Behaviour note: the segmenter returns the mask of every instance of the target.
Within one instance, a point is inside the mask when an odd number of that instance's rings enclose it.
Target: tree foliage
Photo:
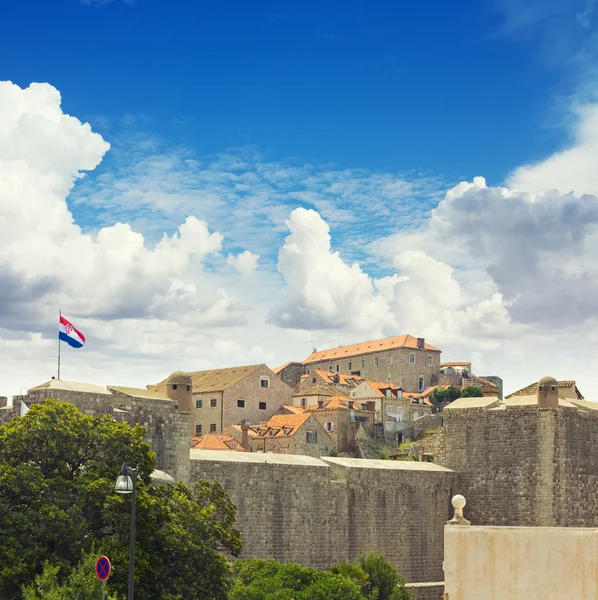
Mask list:
[[[363,596],[358,585],[342,575],[319,571],[294,564],[282,564],[272,560],[248,559],[235,562],[235,572],[237,576],[237,581],[229,597],[230,600],[363,600]]]
[[[370,600],[409,600],[411,597],[410,591],[405,587],[405,580],[391,564],[386,559],[383,554],[371,553],[370,554],[359,557],[358,564],[366,575],[368,579],[362,589],[366,598]]]
[[[461,390],[461,397],[483,397],[483,395],[482,391],[479,387],[471,385],[467,386]]]
[[[433,401],[437,404],[446,404],[451,402],[461,397],[461,388],[454,386],[450,386],[446,388],[437,388],[432,392],[431,396]]]
[[[116,422],[110,416],[92,417],[81,413],[71,404],[50,400],[41,405],[34,405],[25,416],[15,418],[0,428],[0,598],[22,598],[21,586],[32,584],[37,574],[62,586],[71,570],[94,546],[110,557],[114,569],[108,586],[117,593],[126,595],[128,567],[131,497],[113,493],[114,480],[124,462],[138,469],[135,574],[137,596],[149,600],[174,600],[183,597],[225,599],[231,584],[230,568],[222,552],[237,556],[242,544],[239,533],[234,526],[235,508],[219,483],[199,482],[192,488],[182,484],[151,487],[149,478],[156,464],[155,454],[144,440],[145,428]]]

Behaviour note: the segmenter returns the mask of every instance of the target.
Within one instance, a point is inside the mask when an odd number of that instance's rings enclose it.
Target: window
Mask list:
[[[313,431],[307,431],[306,434],[306,443],[309,444],[316,444],[317,442],[317,432]]]
[[[391,378],[389,375],[387,378],[388,383],[389,382],[391,382]]]
[[[388,363],[391,364],[392,364],[392,355],[389,355],[388,358]]]
[[[202,425],[200,424],[196,424],[195,429],[195,434],[198,435],[202,435]]]
[[[423,391],[424,387],[424,379],[423,377],[419,377],[418,380],[418,387],[419,391]]]
[[[379,365],[379,359],[377,356],[375,359],[375,367],[378,367]]]
[[[259,402],[258,406],[260,410],[266,410],[266,402]]]
[[[201,409],[203,404],[203,401],[201,400],[196,400],[195,405],[197,409]]]
[[[260,380],[260,387],[263,388],[269,388],[269,378],[265,377],[261,377]]]
[[[302,398],[301,401],[301,407],[306,407],[306,398]]]
[[[315,384],[316,382],[316,377],[313,377],[312,379],[312,383]]]
[[[388,398],[392,398],[392,393],[391,389],[387,389],[386,392],[386,397]]]
[[[187,391],[191,391],[191,385],[187,385],[186,388]]]
[[[361,360],[361,368],[365,368],[365,360]]]
[[[349,373],[352,369],[352,362],[349,362],[348,365],[348,367]]]
[[[217,429],[217,425],[215,424],[211,424],[210,427],[210,433],[216,433]]]
[[[210,406],[212,407],[216,407],[217,405],[217,400],[215,399],[211,399],[210,402]]]
[[[329,371],[332,372],[333,372],[333,365],[330,365],[329,367]]]
[[[177,384],[173,384],[172,387],[173,390],[176,390],[178,386]]]
[[[413,364],[415,361],[415,354],[411,353],[409,356],[409,362]]]
[[[432,361],[433,363],[432,357],[433,356],[429,355],[428,354],[427,361],[428,366],[432,366]]]
[[[237,407],[240,408],[245,408],[245,400],[239,399],[237,401]]]
[[[307,369],[306,373],[307,371],[307,374],[310,374],[310,369]]]
[[[334,423],[332,422],[327,422],[326,425],[326,430],[330,432],[334,430]]]
[[[338,363],[336,366],[336,372],[338,373],[340,370],[340,366]]]

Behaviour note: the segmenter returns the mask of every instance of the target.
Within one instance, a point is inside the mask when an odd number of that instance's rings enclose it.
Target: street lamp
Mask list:
[[[128,600],[134,600],[134,570],[135,548],[135,527],[136,505],[136,480],[137,470],[126,465],[125,462],[115,482],[114,491],[120,494],[128,494],[132,493],[131,518],[130,545],[129,568],[128,593]]]

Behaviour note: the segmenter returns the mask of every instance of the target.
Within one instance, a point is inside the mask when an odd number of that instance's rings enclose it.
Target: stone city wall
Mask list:
[[[456,474],[435,464],[393,461],[369,461],[339,458],[314,458],[268,454],[247,454],[191,450],[191,480],[207,479],[220,481],[238,507],[237,524],[242,533],[245,545],[243,557],[276,558],[283,562],[296,562],[304,566],[325,569],[338,562],[355,560],[360,554],[371,551],[382,552],[409,581],[442,581],[443,541],[443,527],[449,516],[450,499],[456,491]]]

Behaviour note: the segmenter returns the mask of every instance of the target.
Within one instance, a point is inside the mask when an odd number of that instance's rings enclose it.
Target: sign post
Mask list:
[[[102,556],[97,559],[96,565],[96,574],[98,578],[102,583],[102,600],[105,600],[105,595],[106,583],[109,576],[111,572],[111,565],[109,560],[106,556]]]

